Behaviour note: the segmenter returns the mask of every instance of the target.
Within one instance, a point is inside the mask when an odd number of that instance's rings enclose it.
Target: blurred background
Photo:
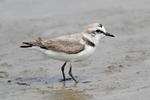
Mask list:
[[[0,100],[50,100],[121,100],[149,100],[150,96],[150,33],[149,35],[150,27],[150,0],[0,0]],[[102,40],[94,55],[86,61],[73,63],[73,74],[77,76],[78,84],[74,84],[74,81],[58,82],[62,77],[60,69],[61,65],[65,62],[54,60],[36,50],[26,49],[21,49],[19,47],[23,41],[29,41],[34,40],[39,36],[45,39],[56,37],[61,35],[70,34],[78,32],[82,32],[87,25],[95,22],[103,24],[108,32],[112,33],[117,37],[113,38],[106,37]],[[66,68],[66,76],[68,72],[68,68]]]

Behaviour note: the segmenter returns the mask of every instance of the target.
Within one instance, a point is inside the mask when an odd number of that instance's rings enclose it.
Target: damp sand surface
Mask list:
[[[72,0],[68,1],[64,0],[25,0],[0,0],[0,72],[0,100],[149,100],[150,96],[150,27],[150,1],[148,0],[82,0]],[[108,32],[112,33],[117,37],[113,38],[107,37],[100,41],[100,43],[94,55],[86,61],[73,63],[73,73],[79,82],[77,85],[71,80],[64,82],[59,82],[62,77],[60,68],[64,62],[51,59],[46,55],[43,54],[38,51],[30,49],[21,49],[19,47],[23,41],[30,41],[35,39],[40,36],[45,39],[56,37],[62,35],[80,32],[84,29],[86,25],[95,22],[102,23],[106,28]],[[68,78],[69,63],[65,69],[66,77]]]

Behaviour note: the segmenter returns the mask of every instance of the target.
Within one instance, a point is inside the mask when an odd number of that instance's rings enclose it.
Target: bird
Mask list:
[[[60,36],[55,38],[51,38],[47,40],[43,40],[40,36],[39,38],[32,42],[22,42],[21,48],[31,48],[36,49],[42,52],[43,53],[47,54],[50,58],[62,61],[64,61],[64,63],[61,67],[62,74],[63,78],[62,81],[66,81],[65,72],[64,74],[65,67],[68,62],[70,63],[70,66],[68,74],[70,75],[71,79],[72,79],[76,82],[74,83],[78,83],[78,82],[75,78],[72,73],[72,62],[85,60],[91,56],[92,56],[96,49],[96,48],[100,42],[100,39],[104,38],[105,36],[114,37],[116,37],[112,34],[107,32],[103,25],[99,23],[94,23],[87,25],[87,27],[82,31],[84,32]]]

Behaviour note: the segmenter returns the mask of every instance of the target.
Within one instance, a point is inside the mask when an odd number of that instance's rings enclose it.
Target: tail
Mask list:
[[[30,42],[23,42],[21,43],[25,45],[21,45],[20,48],[25,48],[32,47],[34,45]]]
[[[20,48],[27,48],[35,46],[38,46],[44,49],[48,49],[42,44],[42,39],[40,37],[34,42],[22,42],[23,45],[20,46]]]

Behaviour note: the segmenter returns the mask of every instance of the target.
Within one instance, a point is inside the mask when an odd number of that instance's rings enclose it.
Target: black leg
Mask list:
[[[70,65],[69,74],[73,80],[77,83],[79,82],[74,78],[74,77],[72,73],[72,66],[70,61]]]
[[[66,80],[64,71],[65,67],[66,63],[67,65],[67,61],[66,61],[61,68],[61,69],[63,76],[63,81],[65,81]]]

